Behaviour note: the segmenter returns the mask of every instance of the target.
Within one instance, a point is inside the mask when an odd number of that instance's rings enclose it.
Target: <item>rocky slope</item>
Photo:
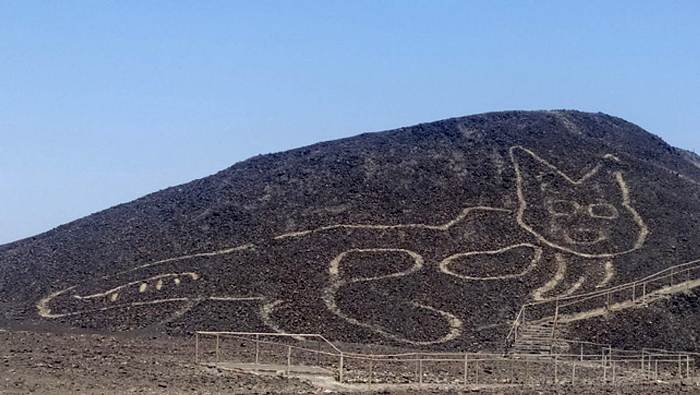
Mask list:
[[[112,330],[148,329],[182,333],[198,329],[249,330],[322,333],[337,340],[384,342],[442,349],[469,348],[478,343],[501,341],[520,305],[530,300],[584,292],[629,281],[700,256],[700,170],[696,156],[672,147],[637,126],[612,116],[571,111],[490,113],[446,120],[317,144],[281,153],[254,157],[206,178],[164,190],[80,219],[37,236],[0,247],[0,319]]]

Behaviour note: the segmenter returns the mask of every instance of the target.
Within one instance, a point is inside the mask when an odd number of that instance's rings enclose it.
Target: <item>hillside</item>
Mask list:
[[[472,348],[478,343],[502,341],[518,308],[527,301],[585,292],[630,281],[700,256],[700,162],[696,155],[671,147],[659,138],[626,121],[608,115],[566,111],[486,113],[321,143],[285,152],[254,157],[208,177],[173,187],[77,220],[40,235],[0,247],[0,320],[70,326],[113,331],[140,329],[185,333],[197,329],[248,330],[322,333],[335,340],[405,344],[437,348]]]

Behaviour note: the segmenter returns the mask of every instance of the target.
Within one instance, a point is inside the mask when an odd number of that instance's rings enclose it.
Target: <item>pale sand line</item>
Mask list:
[[[553,278],[551,279],[541,287],[536,289],[532,294],[533,300],[538,301],[543,301],[547,299],[543,295],[549,292],[556,288],[561,281],[563,281],[567,271],[567,267],[566,262],[564,258],[560,253],[555,254],[555,258],[557,265],[557,270]]]
[[[516,174],[516,192],[519,202],[518,208],[516,214],[516,220],[519,225],[533,235],[542,243],[556,249],[578,256],[586,258],[594,258],[613,257],[629,253],[642,247],[649,233],[649,230],[643,219],[635,209],[631,206],[630,191],[621,172],[613,172],[615,179],[621,191],[623,199],[623,205],[633,217],[640,230],[634,245],[630,250],[614,253],[589,254],[575,251],[570,248],[553,243],[537,232],[524,221],[524,215],[527,208],[527,202],[525,197],[523,173],[515,153],[518,149],[528,155],[548,168],[573,185],[580,185],[598,173],[602,168],[602,164],[597,165],[594,169],[587,173],[578,180],[573,179],[545,160],[530,150],[521,146],[513,146],[509,151]]]
[[[579,289],[580,289],[585,282],[586,278],[586,276],[580,276],[578,280],[568,289],[559,295],[557,296],[560,297],[566,297],[572,295]]]
[[[139,291],[141,294],[145,291],[147,287],[143,287],[146,283],[153,280],[173,277],[177,277],[188,276],[195,280],[199,279],[199,274],[194,272],[185,272],[181,273],[170,273],[158,275],[144,279],[133,281],[113,288],[100,293],[91,294],[86,296],[74,295],[75,298],[83,300],[84,299],[91,299],[103,297],[125,288],[138,284],[141,284]]]
[[[266,298],[262,296],[248,297],[239,297],[217,296],[211,296],[206,298],[207,300],[218,301],[244,301],[263,300]]]
[[[532,271],[540,263],[543,252],[541,248],[528,243],[522,243],[505,247],[497,250],[487,251],[477,251],[455,254],[446,258],[440,262],[439,267],[443,273],[467,280],[478,280],[482,281],[493,280],[501,280],[521,277]],[[461,275],[450,270],[449,266],[454,260],[459,258],[477,255],[496,255],[520,247],[524,247],[531,248],[534,252],[533,258],[525,269],[519,273],[507,275],[481,277]]]
[[[614,276],[615,274],[615,268],[612,262],[607,260],[604,264],[604,268],[605,272],[604,278],[596,285],[596,288],[601,288],[608,284]]]
[[[299,237],[314,233],[335,229],[375,229],[380,230],[403,229],[416,229],[439,230],[447,230],[464,219],[473,211],[493,211],[510,213],[513,211],[508,209],[485,206],[477,206],[464,208],[457,217],[444,224],[439,225],[417,224],[376,225],[368,224],[338,224],[325,226],[309,230],[298,231],[282,234],[274,237],[274,239],[282,239]]]
[[[647,293],[644,299],[640,298],[635,301],[629,300],[622,302],[615,303],[610,305],[610,309],[603,307],[572,314],[560,314],[558,320],[561,323],[568,323],[606,315],[611,312],[620,311],[632,308],[646,308],[645,303],[653,302],[663,297],[690,290],[700,286],[700,280],[691,280],[671,286],[668,286],[652,292]],[[550,320],[554,317],[549,317],[538,321]]]
[[[254,249],[255,245],[251,243],[226,249],[208,252],[198,253],[180,256],[152,262],[135,267],[134,268],[119,272],[113,275],[106,276],[103,278],[107,278],[135,271],[140,269],[172,262],[194,258],[203,257],[210,257],[230,254],[234,252]]]
[[[424,259],[418,254],[412,251],[403,249],[356,249],[343,252],[333,259],[329,267],[330,283],[324,291],[322,298],[328,310],[337,316],[354,325],[365,328],[393,340],[414,345],[428,345],[442,343],[455,339],[461,335],[463,325],[461,320],[453,314],[413,301],[408,302],[413,306],[439,314],[448,323],[449,329],[448,333],[440,338],[432,341],[414,341],[394,334],[380,326],[369,324],[348,316],[339,309],[336,303],[336,292],[344,286],[360,282],[374,281],[381,279],[401,277],[416,272],[424,266]],[[406,270],[386,275],[370,277],[356,277],[346,280],[340,279],[340,264],[343,258],[353,252],[361,253],[374,252],[396,252],[408,254],[414,261],[414,265]]]
[[[121,304],[100,308],[77,311],[67,313],[57,314],[51,313],[51,309],[47,307],[48,301],[42,305],[43,299],[37,306],[40,316],[47,318],[59,318],[78,315],[88,313],[100,312],[118,308],[149,305],[166,303],[177,302],[183,302],[190,301],[190,298],[171,298],[167,299],[164,299],[148,301],[136,302]]]
[[[331,278],[331,282],[335,281],[339,281],[340,274],[339,271],[341,262],[348,254],[353,253],[390,252],[395,252],[404,253],[410,256],[414,261],[414,265],[410,268],[403,271],[397,272],[390,274],[371,277],[356,277],[351,279],[350,281],[366,281],[384,279],[384,278],[401,277],[413,273],[421,269],[424,265],[424,260],[420,255],[413,251],[405,249],[385,248],[372,248],[370,249],[353,249],[342,252],[331,261],[329,268],[329,274]]]
[[[176,302],[200,302],[204,300],[221,301],[256,301],[266,299],[263,297],[217,297],[195,298],[189,298],[183,297],[181,298],[173,298],[136,302],[114,305],[101,308],[76,311],[67,313],[57,314],[51,313],[51,309],[42,304],[41,308],[38,304],[37,306],[40,315],[45,318],[59,318],[64,317],[104,311],[126,307],[133,307]],[[176,312],[176,315],[182,315],[185,311]],[[188,306],[187,309],[188,310],[193,306]]]
[[[259,311],[260,317],[264,324],[274,331],[278,333],[286,335],[290,335],[290,334],[277,325],[276,321],[272,317],[272,315],[276,309],[278,307],[284,303],[284,300],[274,300],[261,306]],[[290,336],[296,340],[302,341],[305,339],[301,336]]]

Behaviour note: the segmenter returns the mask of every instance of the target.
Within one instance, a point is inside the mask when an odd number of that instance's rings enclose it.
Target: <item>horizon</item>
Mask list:
[[[340,2],[178,3],[76,3],[7,2],[0,4],[0,50],[5,56],[0,57],[0,136],[0,191],[5,198],[0,213],[0,245],[39,234],[92,213],[211,174],[256,155],[285,151],[320,142],[487,112],[563,109],[604,113],[634,123],[673,146],[700,153],[700,96],[699,2],[682,1],[668,7],[624,1],[611,4],[601,1],[582,4],[547,2],[444,2],[436,4],[417,2]]]

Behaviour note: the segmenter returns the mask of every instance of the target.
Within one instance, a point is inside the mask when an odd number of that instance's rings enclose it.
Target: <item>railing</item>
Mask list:
[[[492,353],[418,353],[370,354],[344,351],[320,335],[236,332],[195,332],[195,359],[197,363],[212,364],[223,368],[259,370],[271,369],[282,371],[288,375],[297,372],[332,375],[339,383],[362,385],[384,384],[462,386],[493,384],[522,385],[575,383],[580,385],[600,383],[635,383],[660,379],[669,380],[694,378],[696,354],[649,349],[639,351],[614,349],[589,342],[570,342],[594,347],[590,351],[549,356],[523,354],[508,356]]]
[[[532,322],[541,322],[549,320],[553,322],[552,338],[556,338],[556,329],[558,324],[603,314],[609,311],[627,308],[639,303],[646,303],[658,297],[676,292],[684,289],[683,285],[688,288],[700,285],[700,259],[671,267],[635,281],[620,285],[580,295],[554,298],[542,301],[528,303],[522,306],[515,318],[506,339],[506,347],[517,341],[519,329],[525,324],[526,319]]]

